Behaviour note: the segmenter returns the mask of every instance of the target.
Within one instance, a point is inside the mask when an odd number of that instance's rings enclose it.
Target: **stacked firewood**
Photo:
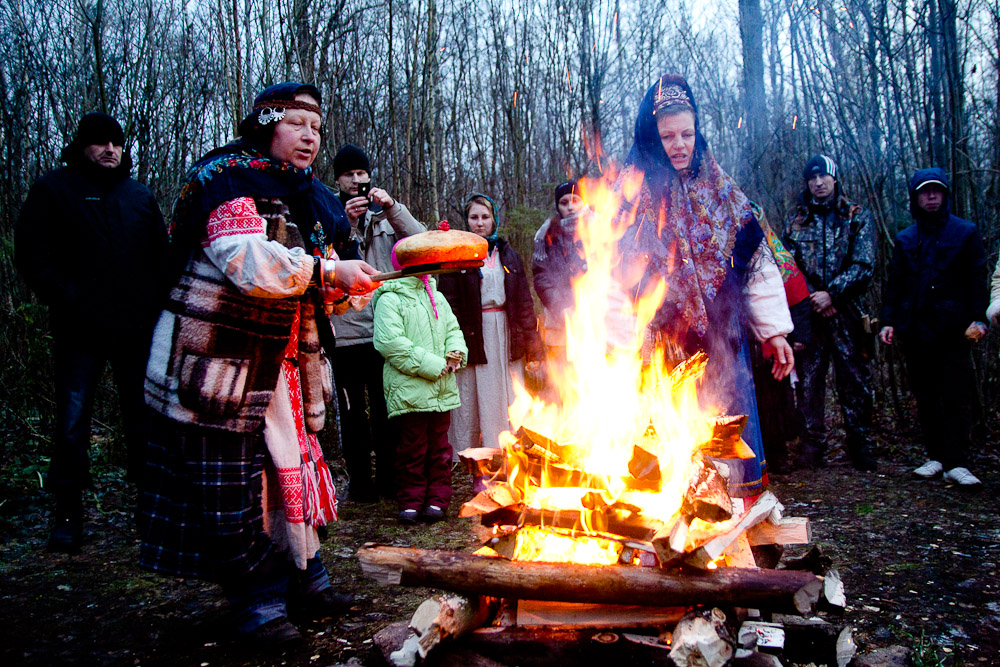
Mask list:
[[[815,556],[804,566],[773,569],[759,567],[754,551],[780,556],[777,545],[809,543],[810,529],[807,519],[782,517],[783,506],[767,491],[750,503],[727,494],[728,459],[754,456],[740,437],[746,417],[718,417],[711,423],[711,437],[692,454],[680,507],[667,520],[644,512],[637,498],[662,490],[661,461],[640,443],[633,446],[625,477],[612,481],[575,465],[572,449],[530,429],[521,428],[503,449],[473,449],[459,454],[472,474],[489,479],[486,489],[462,506],[459,516],[478,518],[484,547],[474,554],[367,545],[358,552],[364,572],[383,584],[434,587],[450,592],[424,601],[408,623],[382,631],[374,639],[391,665],[410,666],[434,653],[439,664],[520,665],[595,662],[603,655],[618,662],[631,657],[653,664],[708,665],[715,667],[750,658],[770,664],[781,664],[775,654],[799,661],[844,665],[854,654],[849,630],[819,620],[795,621],[812,616],[819,605],[841,610],[846,603],[838,575],[830,571],[828,559]],[[526,551],[518,538],[539,535],[601,542],[602,565],[546,561],[546,554]],[[564,502],[539,502],[539,489],[547,499],[562,497]],[[627,490],[613,497],[608,487]]]
[[[783,518],[781,505],[773,494],[767,492],[747,507],[742,499],[729,497],[726,482],[729,472],[723,459],[744,458],[754,455],[740,437],[747,417],[717,417],[712,425],[713,437],[698,448],[689,467],[687,487],[679,510],[667,520],[644,515],[641,507],[607,496],[608,479],[573,466],[565,447],[525,427],[518,430],[515,444],[503,449],[477,448],[459,453],[472,474],[492,480],[485,490],[461,507],[460,517],[480,517],[481,524],[492,529],[488,545],[500,555],[512,558],[517,532],[525,526],[541,527],[553,533],[578,536],[582,533],[619,544],[619,563],[706,569],[724,557],[727,565],[753,566],[750,546],[771,543],[809,543],[809,523],[803,518]],[[620,480],[624,489],[657,492],[661,481],[660,463],[655,455],[635,444],[628,466],[629,475]],[[529,487],[579,488],[579,507],[554,508],[531,506],[524,501]],[[509,471],[517,469],[513,480],[508,480]]]

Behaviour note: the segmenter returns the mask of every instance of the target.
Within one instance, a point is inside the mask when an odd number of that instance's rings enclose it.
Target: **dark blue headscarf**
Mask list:
[[[261,125],[262,103],[275,102],[274,107],[281,109],[280,102],[292,100],[296,94],[307,93],[319,100],[319,92],[311,85],[290,82],[268,87],[255,100],[255,109],[240,123],[241,138],[209,152],[189,170],[175,207],[170,229],[172,244],[184,257],[201,244],[209,214],[222,203],[240,197],[279,198],[288,206],[301,231],[310,253],[323,252],[330,244],[342,259],[360,259],[357,243],[350,240],[350,225],[344,208],[338,197],[316,177],[312,168],[300,169],[286,162],[276,160],[267,154],[275,121]]]

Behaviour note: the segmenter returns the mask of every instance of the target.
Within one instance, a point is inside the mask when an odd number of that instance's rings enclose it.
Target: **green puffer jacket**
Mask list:
[[[436,290],[436,282],[430,278],[439,317],[435,319],[430,300],[422,280],[416,276],[385,282],[374,294],[374,346],[386,361],[383,368],[383,383],[389,418],[412,412],[446,412],[461,406],[455,374],[440,375],[446,365],[445,354],[451,350],[463,353],[463,365],[468,352],[459,324],[446,298]]]

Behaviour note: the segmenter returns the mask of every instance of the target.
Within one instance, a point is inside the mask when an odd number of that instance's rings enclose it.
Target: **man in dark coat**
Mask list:
[[[89,461],[90,421],[95,392],[106,365],[110,362],[118,392],[128,451],[129,479],[138,482],[148,431],[148,414],[143,395],[143,381],[154,319],[158,310],[167,237],[162,215],[151,191],[130,177],[131,159],[123,152],[124,134],[117,120],[102,113],[89,113],[80,120],[75,138],[61,153],[66,165],[37,179],[22,208],[15,232],[15,262],[22,276],[41,301],[49,306],[54,350],[57,419],[47,485],[56,498],[56,521],[48,544],[51,550],[75,552],[82,539],[83,515],[82,492],[90,483]]]
[[[986,259],[984,245],[975,225],[950,213],[949,182],[942,168],[918,169],[910,183],[910,209],[915,223],[897,234],[885,292],[880,340],[887,345],[899,344],[904,357],[919,416],[929,460],[913,471],[918,478],[929,479],[944,472],[944,480],[965,487],[976,487],[981,483],[967,468],[970,439],[970,404],[975,380],[969,346],[986,334]]]
[[[872,452],[870,430],[873,406],[871,375],[867,357],[861,299],[871,284],[876,251],[875,229],[870,213],[844,196],[837,180],[837,164],[828,156],[816,155],[807,162],[803,174],[807,187],[796,211],[785,225],[783,239],[807,281],[812,312],[810,341],[795,352],[796,365],[800,381],[798,390],[803,429],[798,467],[810,468],[822,466],[826,449],[825,404],[826,378],[831,359],[834,365],[838,399],[843,414],[850,460],[857,470],[872,471],[877,465]]]

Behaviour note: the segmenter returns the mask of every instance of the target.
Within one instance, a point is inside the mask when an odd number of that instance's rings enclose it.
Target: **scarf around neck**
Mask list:
[[[297,222],[305,238],[309,253],[324,253],[337,238],[342,246],[335,248],[341,259],[352,259],[358,256],[356,242],[352,248],[344,245],[351,233],[345,210],[338,197],[316,177],[312,168],[300,169],[267,155],[247,141],[241,139],[209,152],[190,169],[176,204],[169,230],[172,243],[186,250],[197,247],[203,237],[208,216],[219,205],[236,197],[281,198],[297,214],[309,221]]]
[[[704,339],[709,331],[709,312],[727,280],[744,281],[750,260],[764,236],[760,225],[747,225],[754,220],[750,201],[718,164],[709,151],[703,150],[697,174],[690,172],[669,172],[659,187],[654,179],[644,179],[638,195],[636,219],[622,240],[626,262],[646,262],[643,281],[660,276],[667,284],[667,292],[661,311],[671,330],[683,338]],[[635,167],[630,165],[623,171],[621,182],[633,177]],[[638,285],[638,292],[653,285]]]

